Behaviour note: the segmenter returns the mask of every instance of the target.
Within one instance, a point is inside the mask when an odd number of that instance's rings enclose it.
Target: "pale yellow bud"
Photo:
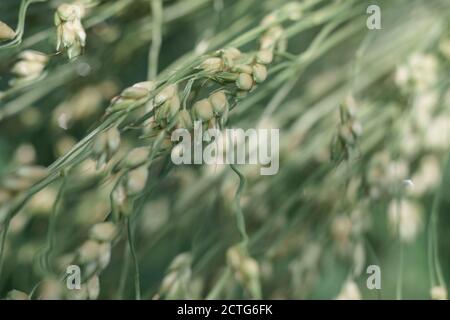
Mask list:
[[[182,110],[178,113],[177,118],[178,116],[177,127],[178,128],[183,128],[189,130],[191,130],[193,127],[193,122],[191,116],[187,110]]]
[[[256,83],[260,83],[266,80],[267,76],[267,69],[264,65],[260,64],[255,64],[253,67],[253,77]]]
[[[31,61],[35,62],[39,62],[43,64],[47,63],[48,61],[48,56],[38,51],[32,50],[25,50],[20,53],[18,57],[23,60]]]
[[[243,73],[252,74],[252,67],[250,65],[241,64],[234,66],[232,69],[233,72],[239,73]]]
[[[147,97],[149,95],[149,91],[143,88],[133,86],[133,87],[126,88],[123,92],[122,90],[121,97],[122,97],[126,99],[130,99],[137,100]]]
[[[99,267],[103,269],[109,264],[111,257],[111,245],[109,242],[105,242],[101,244],[100,243],[98,250],[99,255],[98,258]]]
[[[260,50],[256,55],[256,61],[261,64],[270,64],[273,60],[273,52],[270,50]]]
[[[8,300],[29,300],[29,299],[28,295],[24,292],[17,290],[14,289],[14,290],[9,291],[6,298]]]
[[[223,113],[227,109],[228,105],[228,101],[224,91],[222,90],[221,90],[216,92],[209,96],[209,100],[213,107],[214,112],[219,115]]]
[[[32,181],[37,181],[46,177],[48,173],[48,171],[45,167],[39,166],[26,166],[19,168],[16,172],[16,174],[20,177],[22,177],[28,179]]]
[[[141,192],[145,187],[147,180],[148,174],[148,170],[146,166],[142,166],[129,172],[128,175],[126,190],[129,195],[135,195]]]
[[[200,68],[207,72],[214,73],[221,71],[223,68],[223,60],[220,58],[216,57],[212,57],[205,60],[201,63]]]
[[[150,92],[154,90],[156,87],[156,82],[152,81],[143,81],[145,82],[140,82],[133,85],[133,87],[141,88],[145,89]]]
[[[98,259],[100,250],[100,245],[97,241],[93,240],[88,240],[82,244],[78,250],[78,256],[79,262],[83,264],[85,263],[89,263],[94,262]]]
[[[253,87],[254,82],[252,76],[246,73],[240,73],[237,81],[236,82],[237,87],[242,90],[248,91],[249,90]]]
[[[203,121],[207,121],[214,117],[213,110],[213,108],[211,104],[208,99],[203,99],[201,100],[196,102],[193,107],[193,111],[196,118]]]
[[[435,286],[430,289],[431,298],[434,300],[446,300],[448,299],[447,290],[445,287],[441,286]]]
[[[95,240],[103,242],[110,242],[114,239],[118,232],[117,233],[117,228],[115,224],[111,222],[105,222],[96,224],[91,228],[90,233],[90,237]]]
[[[162,90],[155,96],[154,101],[155,106],[158,106],[162,104],[173,97],[177,92],[177,86],[175,85],[169,85]]]
[[[6,24],[1,21],[0,22],[0,41],[9,40],[14,39],[15,35],[16,35],[13,29],[12,29]]]
[[[129,167],[133,167],[137,165],[139,165],[143,163],[148,159],[150,151],[148,147],[138,147],[133,149],[132,149],[128,154],[126,158],[126,163]]]

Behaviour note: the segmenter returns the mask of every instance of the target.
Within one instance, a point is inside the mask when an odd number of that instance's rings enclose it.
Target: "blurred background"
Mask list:
[[[344,1],[306,0],[169,0],[29,1],[1,0],[0,21],[16,32],[12,37],[4,25],[0,48],[0,225],[1,237],[0,297],[14,299],[203,299],[207,298],[324,299],[446,299],[450,272],[449,202],[450,168],[448,157],[450,138],[450,2],[445,0]],[[102,126],[110,101],[131,85],[153,78],[164,86],[173,71],[195,72],[195,60],[223,48],[236,47],[242,52],[256,52],[270,30],[261,21],[265,18],[280,33],[267,78],[231,108],[226,128],[280,128],[280,171],[274,176],[260,176],[258,166],[238,165],[242,179],[228,166],[189,165],[176,167],[162,154],[149,167],[145,186],[133,200],[132,214],[124,220],[113,220],[114,188],[118,174],[95,164],[95,145],[77,150],[78,143]],[[79,20],[86,33],[86,45],[73,58],[68,50],[57,49],[58,35],[55,13],[64,2],[84,8]],[[146,114],[138,109],[120,123],[120,146],[112,161],[120,161],[132,148],[147,145],[134,126]],[[69,290],[66,285],[66,267],[73,264],[81,266],[82,290]],[[368,265],[380,266],[381,290],[369,290],[366,286]],[[377,5],[381,11],[381,29],[368,29],[368,5]],[[180,91],[187,87],[186,80],[176,80]],[[244,233],[240,216],[246,221]],[[238,192],[240,182],[246,185]]]

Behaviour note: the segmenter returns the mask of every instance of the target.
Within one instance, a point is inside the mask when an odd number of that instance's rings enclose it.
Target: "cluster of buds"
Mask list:
[[[225,123],[227,119],[230,105],[229,97],[241,98],[258,84],[266,80],[268,74],[266,66],[273,61],[274,53],[282,37],[283,29],[278,25],[267,20],[267,30],[262,36],[259,51],[245,54],[235,48],[227,48],[217,51],[203,60],[198,67],[197,79],[212,81],[221,85],[228,85],[226,89],[222,88],[216,89],[208,94],[206,98],[191,102],[195,96],[187,86],[181,95],[177,84],[169,83],[158,88],[157,84],[152,81],[140,82],[124,90],[112,100],[107,112],[111,113],[118,110],[122,110],[146,104],[154,114],[143,123],[143,138],[149,138],[154,143],[151,147],[156,153],[160,151],[164,152],[173,148],[174,144],[170,139],[172,129],[183,129],[192,130],[194,126],[194,121],[200,121],[209,128],[214,128]],[[138,193],[144,188],[147,177],[146,167],[139,168],[140,164],[133,166],[127,165],[133,169],[113,191],[114,204],[119,210],[120,215],[129,215],[132,210],[132,202],[128,199]],[[103,155],[107,162],[110,158],[103,148],[107,143],[100,141],[100,145],[98,155]],[[119,163],[119,169],[124,164],[128,165],[126,160]],[[125,158],[130,159],[132,154],[130,153]],[[186,107],[188,101],[190,105]]]
[[[192,256],[188,253],[182,253],[175,257],[171,263],[168,269],[166,276],[163,278],[162,283],[156,298],[175,299],[184,299],[189,298],[190,291],[189,286],[192,271],[191,270]]]
[[[66,50],[69,58],[71,59],[81,55],[86,43],[86,33],[81,23],[81,19],[85,13],[84,5],[80,3],[74,4],[62,4],[57,8],[54,19],[57,30],[57,51]]]
[[[331,155],[333,160],[339,161],[343,160],[348,160],[352,156],[353,152],[356,148],[358,139],[362,133],[362,128],[361,123],[357,121],[355,113],[355,102],[350,96],[345,103],[341,104],[339,109],[340,113],[340,122],[338,128],[337,133],[334,137],[332,145],[332,150]]]
[[[97,272],[106,268],[110,261],[111,249],[111,244],[118,234],[118,230],[115,224],[111,222],[104,222],[93,225],[89,233],[89,239],[87,240],[78,248],[75,260],[76,263],[85,267],[85,273],[89,275],[93,275]]]
[[[46,65],[48,61],[48,57],[44,54],[40,52],[32,50],[27,50],[22,52],[18,56],[19,60],[13,67],[11,71],[16,77],[11,81],[11,85],[17,85],[38,79],[42,75]]]
[[[37,166],[23,166],[18,169],[14,172],[4,177],[0,182],[0,206],[6,203],[18,193],[28,189],[35,183],[47,176],[47,170],[45,167]]]
[[[15,38],[16,34],[8,25],[1,21],[0,22],[0,41],[10,40]]]
[[[260,273],[258,264],[256,260],[250,257],[240,245],[236,245],[228,249],[227,254],[227,260],[229,265],[234,273],[235,277],[250,294],[253,298],[260,298],[261,294],[260,279]]]

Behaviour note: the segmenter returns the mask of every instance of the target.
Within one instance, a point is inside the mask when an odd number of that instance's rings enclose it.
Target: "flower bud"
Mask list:
[[[156,82],[152,81],[143,81],[145,82],[140,82],[133,85],[133,87],[141,88],[145,89],[149,92],[155,90],[156,86]]]
[[[105,222],[96,224],[91,228],[90,233],[90,237],[95,240],[102,242],[110,242],[114,239],[117,234],[117,228],[115,224],[111,222]]]
[[[149,91],[143,88],[135,87],[134,86],[132,87],[126,88],[126,89],[122,91],[120,95],[125,99],[127,99],[138,100],[146,97],[149,93]]]
[[[48,56],[38,51],[32,50],[24,50],[26,51],[22,51],[18,56],[21,60],[23,60],[35,62],[39,62],[43,64],[47,63],[48,61]]]
[[[193,107],[193,111],[195,118],[200,119],[198,120],[207,121],[214,117],[213,111],[213,108],[210,102],[206,99],[202,99],[202,100],[196,102]]]
[[[14,39],[14,38],[16,35],[14,31],[6,24],[1,21],[0,22],[0,41],[9,40]]]
[[[106,131],[99,134],[95,139],[93,143],[93,153],[94,157],[98,160],[99,164],[102,165],[108,162],[114,155],[117,151],[120,145],[120,133],[116,127],[112,127]]]
[[[431,288],[431,298],[434,300],[446,300],[448,299],[447,292],[446,288],[442,286],[435,286]]]
[[[42,179],[46,177],[48,173],[47,169],[45,167],[37,166],[25,166],[20,168],[19,168],[16,173],[19,177],[25,178],[34,182],[35,182]]]
[[[231,67],[234,65],[234,61],[240,58],[242,54],[241,53],[238,49],[234,48],[227,48],[222,50],[222,55],[224,62],[227,67]]]
[[[168,85],[163,89],[155,96],[154,101],[155,106],[159,106],[165,102],[173,97],[177,92],[177,86],[175,85]]]
[[[191,130],[193,127],[193,122],[191,116],[187,110],[181,110],[177,115],[178,120],[177,123],[177,128],[185,128],[183,129]]]
[[[148,174],[148,170],[146,166],[144,164],[144,166],[137,167],[139,168],[133,170],[128,173],[126,188],[127,194],[130,195],[135,195],[141,192],[145,187],[147,180]]]
[[[91,263],[96,261],[99,255],[100,244],[97,241],[93,240],[86,240],[88,241],[84,242],[78,250],[78,258],[80,263],[84,264]]]
[[[253,86],[254,82],[252,76],[246,73],[240,73],[237,81],[236,82],[237,87],[242,90],[246,91],[250,90]]]
[[[207,72],[211,73],[215,73],[223,70],[223,60],[220,58],[216,57],[212,57],[205,60],[201,63],[199,68],[202,69]]]
[[[266,80],[267,76],[267,69],[264,65],[260,64],[255,64],[253,67],[253,78],[256,83],[260,83]]]
[[[14,73],[17,78],[11,81],[11,85],[17,84],[20,82],[25,82],[34,80],[40,77],[46,65],[48,58],[45,54],[32,50],[27,50],[18,55],[20,60],[14,65],[11,71]]]
[[[127,217],[131,215],[133,207],[133,203],[129,200],[125,189],[123,185],[121,183],[118,187],[113,190],[112,195],[113,205],[117,208],[118,212],[121,216]]]
[[[85,46],[86,38],[86,33],[81,23],[81,19],[84,14],[84,7],[80,4],[61,4],[58,8],[55,14],[55,24],[57,28],[57,50],[66,49],[70,60],[71,59],[81,55],[82,51]]]
[[[18,290],[12,289],[14,290],[9,291],[6,298],[8,300],[29,300],[29,299],[28,295],[24,292]],[[0,23],[1,25],[1,21]]]
[[[225,111],[228,107],[228,101],[226,96],[223,90],[221,90],[216,92],[209,96],[209,100],[213,107],[214,112],[219,115],[220,115],[225,112]]]
[[[273,52],[270,50],[260,50],[256,55],[256,61],[261,64],[270,64],[273,60]]]
[[[238,65],[237,65],[232,68],[232,72],[240,73],[244,73],[251,74],[252,72],[252,67],[250,65],[240,64]]]
[[[111,257],[111,244],[108,242],[104,242],[99,245],[98,252],[98,259],[99,267],[102,269],[106,268],[108,265],[110,261]]]
[[[133,167],[142,164],[148,159],[150,151],[148,147],[138,147],[131,150],[126,157],[126,165],[130,167]]]

